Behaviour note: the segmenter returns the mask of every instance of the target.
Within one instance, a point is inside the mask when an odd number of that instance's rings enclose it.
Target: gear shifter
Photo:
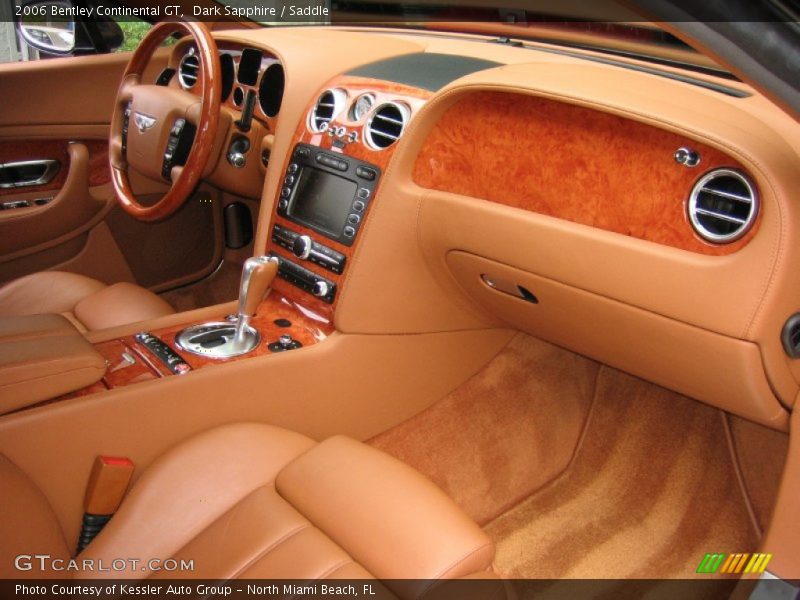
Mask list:
[[[260,335],[250,324],[251,319],[255,316],[257,308],[278,272],[278,257],[259,256],[247,259],[244,264],[240,285],[238,312],[234,322],[215,322],[192,326],[180,332],[176,337],[176,342],[180,348],[192,353],[211,358],[224,359],[241,355],[252,351],[260,342]]]
[[[247,259],[244,264],[240,286],[238,311],[234,342],[235,347],[242,347],[246,346],[254,330],[249,326],[249,322],[255,314],[258,306],[277,273],[278,267],[278,258],[262,256]],[[251,349],[258,343],[257,338]]]

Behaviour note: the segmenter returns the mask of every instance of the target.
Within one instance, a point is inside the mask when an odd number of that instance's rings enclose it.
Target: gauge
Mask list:
[[[351,117],[353,121],[360,121],[365,118],[372,108],[375,102],[375,98],[372,94],[366,93],[359,96],[354,103],[351,110]]]
[[[222,53],[220,56],[221,78],[221,101],[225,102],[230,95],[233,88],[234,80],[234,59],[229,53]]]

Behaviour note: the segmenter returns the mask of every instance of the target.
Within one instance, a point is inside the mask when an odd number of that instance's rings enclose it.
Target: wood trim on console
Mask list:
[[[195,370],[213,365],[219,365],[269,354],[268,344],[277,341],[282,334],[289,334],[305,347],[321,342],[334,332],[333,324],[322,316],[315,315],[302,306],[272,290],[260,305],[251,325],[259,331],[261,339],[257,347],[250,353],[224,360],[211,359],[189,353],[178,347],[176,343],[176,335],[185,328],[196,323],[187,323],[162,329],[149,331],[168,345],[176,352]],[[149,350],[130,335],[122,338],[96,343],[95,348],[105,359],[108,366],[106,373],[101,381],[91,386],[20,410],[25,410],[62,400],[98,393],[146,381],[173,376],[172,372],[163,365]],[[132,364],[125,364],[124,353],[130,354],[136,361]],[[280,319],[291,321],[291,326],[283,327],[274,322]],[[204,322],[226,320],[224,314]]]
[[[702,175],[715,168],[728,167],[746,171],[740,163],[719,150],[677,134],[616,115],[543,98],[500,92],[476,92],[450,106],[430,131],[416,158],[412,179],[421,187],[474,197],[690,251],[710,255],[727,255],[743,247],[754,235],[761,217],[742,239],[726,245],[711,244],[698,237],[688,221],[686,206],[692,186]],[[674,152],[684,146],[699,152],[701,164],[693,169],[675,163]]]
[[[292,151],[297,143],[306,143],[332,153],[337,153],[373,164],[385,172],[396,148],[396,144],[382,150],[373,150],[363,143],[363,131],[367,118],[355,121],[350,118],[350,108],[354,100],[364,93],[369,92],[375,96],[374,106],[390,101],[404,102],[411,110],[411,119],[433,94],[429,91],[402,84],[368,78],[342,75],[334,78],[318,91],[306,108],[291,145]],[[341,288],[349,270],[352,258],[363,234],[357,236],[352,246],[345,246],[312,230],[278,215],[276,200],[268,231],[267,252],[273,252],[296,263],[301,261],[272,241],[272,228],[276,224],[306,235],[346,256],[347,262],[343,273],[339,275],[318,266],[308,261],[302,261],[302,266],[336,283],[338,290],[333,305],[329,305],[281,279],[276,279],[274,285],[276,291],[331,318],[341,293]],[[358,135],[358,141],[345,144],[342,149],[334,145],[335,138],[327,133],[314,133],[308,128],[307,117],[322,91],[338,87],[348,93],[345,108],[333,121],[331,127],[343,127],[349,132],[355,131]],[[361,229],[365,227],[374,204],[379,198],[381,186],[380,180],[363,218]],[[284,174],[292,157],[289,153],[283,165]]]

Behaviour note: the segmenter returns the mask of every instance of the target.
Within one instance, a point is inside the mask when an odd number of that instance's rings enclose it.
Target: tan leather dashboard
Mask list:
[[[412,121],[397,148],[346,277],[334,316],[338,330],[349,333],[417,333],[509,324],[759,422],[782,428],[797,392],[798,364],[784,356],[779,332],[786,318],[797,310],[798,284],[790,275],[800,256],[789,240],[800,216],[789,199],[797,181],[797,149],[788,133],[798,126],[756,93],[744,99],[642,72],[529,53],[528,64],[509,64],[463,77],[433,95]],[[752,177],[762,203],[759,221],[743,240],[727,246],[712,245],[697,238],[686,221],[685,200],[695,179],[715,166],[733,167]],[[537,306],[509,296],[509,310],[474,286],[482,259],[562,290]],[[585,179],[549,169],[548,155],[558,149],[587,162],[597,153],[599,166],[620,166],[620,174],[598,169]],[[527,205],[521,191],[538,176],[554,188],[547,208]],[[687,143],[705,160],[696,170],[676,164],[671,154]],[[508,127],[518,110],[529,116],[525,124],[535,131],[519,132]],[[584,220],[577,216],[589,191],[600,197]],[[522,179],[507,181],[492,166],[505,162]],[[613,302],[615,328],[597,327],[596,319],[611,319],[607,302]],[[474,51],[471,42],[452,42],[452,53]],[[274,202],[278,188],[268,179],[264,197]],[[437,174],[450,174],[437,182],[429,165],[439,159]],[[559,322],[538,317],[554,310],[564,319]],[[646,197],[646,218],[637,213],[636,203]],[[600,330],[609,334],[600,342],[586,333]],[[649,161],[665,155],[661,169]],[[505,98],[499,107],[491,107],[491,98]],[[473,257],[470,269],[464,267],[465,254]],[[546,113],[538,122],[532,116],[536,110]],[[449,127],[455,120],[463,124],[461,130]],[[648,351],[630,353],[637,344]]]

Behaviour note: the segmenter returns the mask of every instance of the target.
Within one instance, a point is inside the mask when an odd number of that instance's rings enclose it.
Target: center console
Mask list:
[[[335,275],[343,274],[347,259],[346,254],[330,246],[327,239],[349,248],[353,245],[362,226],[370,202],[374,196],[382,171],[377,165],[352,157],[322,149],[314,145],[300,143],[296,145],[286,170],[276,209],[277,215],[316,234],[320,241],[296,227],[275,223],[272,228],[271,241],[294,256],[290,259],[273,251],[271,255],[279,259],[279,276],[293,285],[329,304],[334,304],[338,285],[332,278],[305,267],[302,262],[307,261]]]
[[[62,395],[47,402],[94,394],[164,378],[187,377],[208,366],[310,348],[334,333],[334,314],[364,230],[379,198],[385,172],[408,120],[430,98],[430,91],[370,78],[344,75],[332,79],[308,108],[308,118],[298,126],[276,190],[269,222],[262,221],[259,225],[267,234],[264,246],[256,246],[256,256],[246,260],[241,278],[238,308],[217,306],[182,320],[181,315],[112,333],[113,337],[94,336],[94,344],[87,343],[89,362],[99,367],[90,378],[55,390]]]
[[[409,86],[363,77],[343,75],[330,80],[308,109],[308,117],[298,127],[290,154],[283,165],[282,179],[275,201],[266,255],[277,258],[280,264],[275,289],[331,319],[352,262],[352,257],[379,195],[383,176],[407,121],[430,98],[430,92]],[[377,119],[384,119],[381,144],[375,144]]]
[[[277,207],[277,213],[291,221],[308,227],[326,237],[351,247],[361,226],[368,203],[374,195],[380,175],[380,169],[375,165],[348,156],[338,155],[307,144],[298,144],[293,151],[292,159],[287,168]]]

